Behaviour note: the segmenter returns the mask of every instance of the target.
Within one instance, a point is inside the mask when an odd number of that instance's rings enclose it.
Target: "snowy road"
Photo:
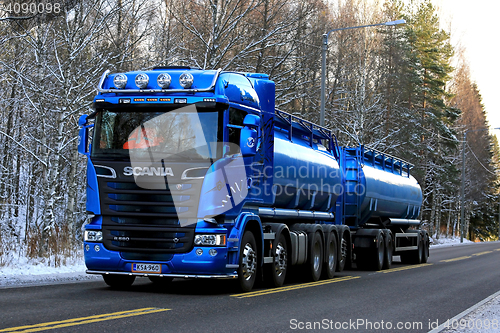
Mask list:
[[[128,332],[280,332],[311,331],[356,332],[427,332],[437,324],[441,324],[490,295],[500,290],[500,242],[452,247],[432,248],[429,263],[417,266],[407,266],[396,263],[391,270],[381,272],[345,271],[332,280],[323,280],[317,283],[303,283],[299,281],[289,281],[282,289],[257,289],[253,292],[242,295],[226,282],[176,280],[168,287],[158,290],[145,278],[139,279],[129,291],[109,290],[101,280],[76,283],[0,289],[0,332],[31,332],[57,329],[57,332],[115,331]]]

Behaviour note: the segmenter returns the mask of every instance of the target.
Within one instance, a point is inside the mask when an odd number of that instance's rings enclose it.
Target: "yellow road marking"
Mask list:
[[[0,332],[10,332],[21,333],[36,332],[53,329],[79,325],[117,319],[148,314],[168,311],[171,309],[153,308],[140,308],[142,309],[131,310],[91,316],[64,320],[60,321],[56,321],[30,325],[1,329]]]
[[[500,249],[495,249],[495,251],[500,251]]]
[[[411,269],[428,266],[433,265],[434,264],[429,263],[425,263],[427,264],[422,264],[410,266],[408,266],[384,270],[377,272],[378,273],[388,273],[402,271],[406,270]]]
[[[490,253],[494,252],[492,251],[486,251],[484,252],[473,254],[474,256],[478,256]]]
[[[319,286],[333,283],[351,280],[356,279],[361,277],[359,276],[348,276],[344,277],[338,278],[328,280],[301,284],[277,288],[246,293],[240,294],[231,295],[231,297],[244,298],[254,297],[282,292],[300,289],[311,287]]]
[[[450,262],[462,260],[472,258],[472,256],[462,256],[464,257],[453,258],[453,259],[442,260],[439,262]]]

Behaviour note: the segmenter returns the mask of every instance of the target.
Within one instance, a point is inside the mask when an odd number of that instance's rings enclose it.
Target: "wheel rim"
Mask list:
[[[347,257],[347,242],[344,237],[342,237],[341,244],[341,261],[344,261]]]
[[[336,250],[333,242],[330,242],[329,249],[328,266],[330,271],[333,271],[335,264],[336,259],[335,256],[335,250]]]
[[[320,267],[321,257],[321,247],[319,242],[316,242],[314,245],[314,252],[313,265],[314,271],[318,271]]]
[[[250,280],[254,274],[256,270],[256,253],[251,244],[247,243],[244,248],[242,254],[242,268],[243,278],[246,280]]]
[[[277,277],[281,276],[285,273],[287,265],[287,255],[286,250],[282,243],[278,243],[276,247],[275,256],[275,263],[274,261],[275,266],[275,270]]]

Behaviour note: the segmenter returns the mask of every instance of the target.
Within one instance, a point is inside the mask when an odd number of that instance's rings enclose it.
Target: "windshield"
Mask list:
[[[213,109],[202,109],[204,112],[198,112],[194,104],[176,109],[140,108],[125,108],[109,110],[103,110],[97,114],[95,125],[95,129],[92,148],[92,157],[99,158],[146,160],[152,160],[159,161],[163,159],[200,160],[216,159],[221,154],[217,144],[221,131],[221,122],[219,112]]]

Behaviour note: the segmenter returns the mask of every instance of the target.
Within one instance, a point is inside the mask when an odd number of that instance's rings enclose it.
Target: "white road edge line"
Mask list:
[[[449,322],[458,321],[467,315],[493,299],[498,296],[500,296],[500,290],[492,295],[488,296],[488,297],[469,308],[450,319],[449,318]],[[445,323],[444,323],[440,325],[436,328],[428,332],[429,333],[438,333],[448,327],[445,327],[446,320]]]

